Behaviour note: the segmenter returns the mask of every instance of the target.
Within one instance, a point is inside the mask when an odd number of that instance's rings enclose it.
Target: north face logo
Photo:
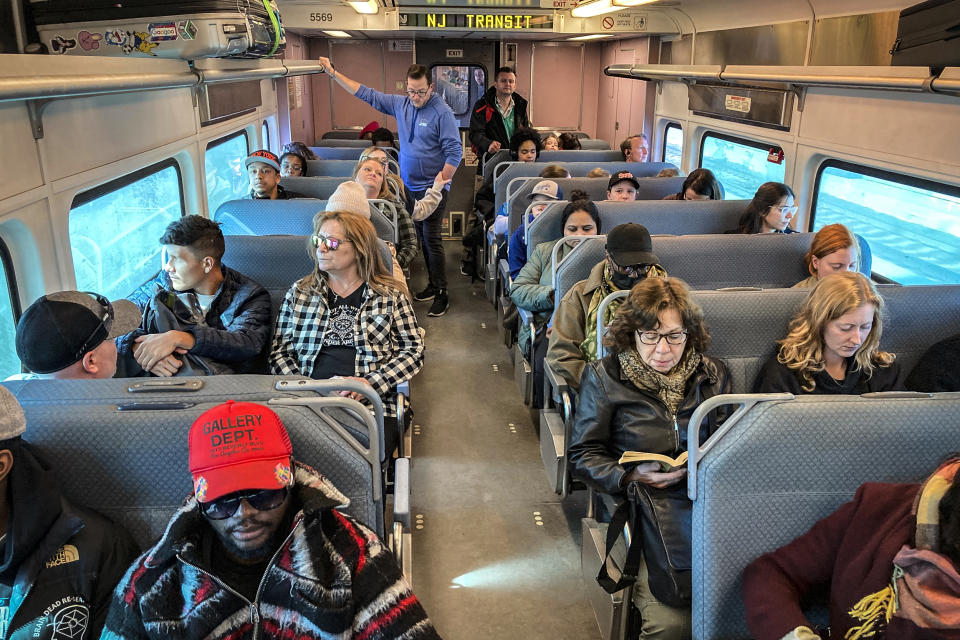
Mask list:
[[[77,548],[73,545],[68,545],[63,546],[55,553],[51,559],[46,562],[46,568],[52,568],[80,560],[79,559],[79,553]]]

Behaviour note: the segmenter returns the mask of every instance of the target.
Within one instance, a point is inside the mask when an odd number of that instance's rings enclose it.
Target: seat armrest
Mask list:
[[[501,259],[498,264],[498,268],[500,277],[500,281],[502,284],[502,289],[505,295],[509,295],[510,286],[511,282],[509,265],[506,259]]]
[[[393,503],[393,517],[392,532],[393,552],[399,566],[403,566],[403,535],[405,530],[409,532],[411,522],[409,498],[410,494],[410,458],[400,457],[395,461]]]
[[[563,394],[569,394],[570,391],[569,386],[563,378],[553,370],[550,366],[545,364],[544,369],[544,374],[547,382],[553,390],[553,396],[558,403]]]

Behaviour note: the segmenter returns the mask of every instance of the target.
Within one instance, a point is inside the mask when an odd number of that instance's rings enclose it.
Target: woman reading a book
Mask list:
[[[828,276],[819,281],[789,325],[788,334],[780,343],[779,352],[768,360],[759,373],[753,388],[754,393],[788,392],[795,394],[857,394],[901,389],[898,364],[894,361],[895,355],[879,350],[882,327],[883,300],[869,279],[857,272],[839,272]]]
[[[646,278],[635,285],[610,324],[605,341],[611,354],[587,365],[582,374],[578,407],[568,452],[574,475],[604,493],[622,494],[627,485],[634,481],[662,489],[682,482],[686,476],[686,468],[670,469],[667,462],[625,462],[620,459],[630,451],[634,459],[643,458],[638,452],[676,458],[687,450],[687,422],[698,404],[711,396],[730,392],[730,377],[726,364],[705,354],[711,340],[700,307],[692,300],[685,282],[676,278]],[[646,568],[642,566],[634,590],[634,604],[640,609],[643,622],[640,638],[689,638],[689,608],[674,608],[657,601],[646,586]],[[701,428],[701,442],[718,427],[719,416],[712,415]]]

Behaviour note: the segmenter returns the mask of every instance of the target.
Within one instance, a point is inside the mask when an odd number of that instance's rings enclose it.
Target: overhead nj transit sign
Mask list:
[[[399,13],[399,29],[448,29],[462,31],[512,31],[516,30],[553,31],[554,25],[553,14],[476,12],[467,13],[427,12],[400,12]]]

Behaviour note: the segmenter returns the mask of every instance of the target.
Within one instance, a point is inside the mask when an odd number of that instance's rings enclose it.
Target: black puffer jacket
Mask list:
[[[731,380],[727,367],[722,361],[706,356],[689,380],[686,395],[674,417],[670,414],[665,404],[653,393],[638,388],[622,373],[618,357],[610,355],[587,365],[583,372],[580,383],[579,399],[568,452],[574,475],[604,493],[616,494],[622,492],[621,480],[628,470],[617,462],[624,451],[639,451],[676,456],[687,449],[687,424],[694,409],[708,397],[730,392]],[[724,412],[712,414],[700,430],[701,442],[714,432],[726,416]]]
[[[139,551],[126,531],[91,511],[71,505],[60,494],[51,472],[33,453],[28,445],[21,443],[14,450],[14,464],[10,477],[11,518],[0,573],[0,582],[9,606],[3,637],[12,640],[53,640],[59,638],[86,640],[99,637],[111,600],[111,593]]]
[[[486,92],[474,105],[471,116],[469,137],[477,155],[481,157],[486,152],[493,141],[499,141],[502,148],[508,148],[510,141],[507,137],[506,129],[501,115],[497,107],[495,87],[491,87]],[[515,130],[530,126],[527,111],[528,101],[518,94],[514,92],[513,97],[514,106],[512,115],[515,123]]]

